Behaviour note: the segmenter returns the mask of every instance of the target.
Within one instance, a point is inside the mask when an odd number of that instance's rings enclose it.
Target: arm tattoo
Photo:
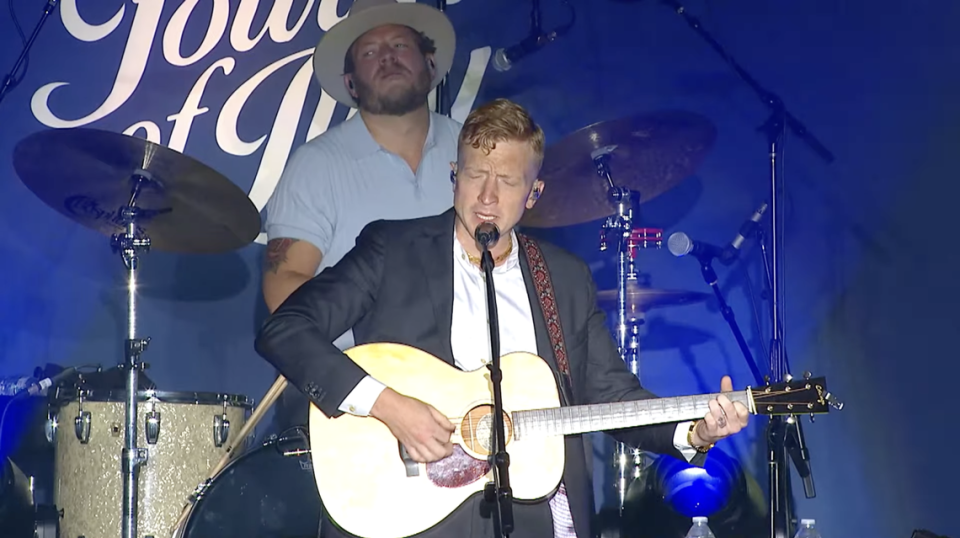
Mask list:
[[[293,244],[299,241],[298,239],[284,238],[277,238],[268,241],[265,253],[264,265],[265,269],[275,274],[277,273],[279,266],[287,260],[287,251]]]

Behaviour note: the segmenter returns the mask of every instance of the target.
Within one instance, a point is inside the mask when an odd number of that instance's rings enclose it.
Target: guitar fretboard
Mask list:
[[[515,437],[519,439],[524,436],[545,435],[549,436],[568,435],[697,419],[706,415],[709,410],[709,401],[715,399],[719,394],[700,395],[565,407],[549,409],[518,411],[512,413]],[[740,392],[724,393],[732,402],[739,402],[751,410],[750,398],[745,390]]]

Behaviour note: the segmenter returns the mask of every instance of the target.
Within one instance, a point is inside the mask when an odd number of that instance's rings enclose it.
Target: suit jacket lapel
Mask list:
[[[414,246],[416,249],[434,308],[442,353],[439,358],[454,366],[451,338],[453,300],[453,247],[454,213],[452,209],[442,214],[442,218],[437,219],[438,226],[424,230],[423,234]]]

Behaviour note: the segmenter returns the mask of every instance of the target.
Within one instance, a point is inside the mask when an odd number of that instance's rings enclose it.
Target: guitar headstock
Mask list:
[[[801,379],[788,379],[782,383],[770,384],[751,390],[757,415],[780,415],[823,414],[828,412],[831,406],[839,410],[843,408],[843,403],[838,401],[827,389],[825,376],[813,378],[808,375]]]

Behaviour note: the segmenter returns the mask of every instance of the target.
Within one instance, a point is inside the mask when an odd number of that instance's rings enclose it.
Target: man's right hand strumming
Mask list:
[[[384,423],[407,450],[411,458],[420,463],[426,463],[439,460],[452,454],[453,448],[450,435],[456,430],[453,424],[435,408],[419,400],[402,395],[387,387],[381,393],[371,409],[370,415]]]

